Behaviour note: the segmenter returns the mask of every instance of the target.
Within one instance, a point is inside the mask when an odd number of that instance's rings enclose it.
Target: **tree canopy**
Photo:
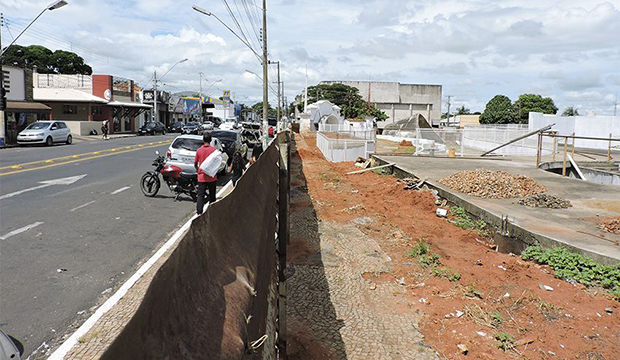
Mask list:
[[[479,120],[481,124],[501,124],[516,123],[517,118],[511,99],[504,95],[497,95],[488,102],[484,111],[481,115]]]
[[[251,106],[251,108],[255,113],[259,115],[259,117],[262,117],[263,111],[263,102],[261,101]],[[268,105],[268,115],[271,116],[276,116],[277,112],[275,108],[273,108],[269,103]]]
[[[558,110],[553,101],[549,96],[544,98],[540,95],[534,94],[522,94],[515,102],[513,106],[517,114],[517,122],[525,124],[528,123],[529,112],[539,112],[545,114],[556,114]]]
[[[342,84],[321,84],[308,87],[308,103],[310,104],[320,100],[327,100],[342,108],[342,115],[346,118],[362,118],[366,116],[374,117],[381,121],[387,119],[387,115],[373,106],[362,98],[357,88]],[[303,100],[303,93],[301,97]]]
[[[49,49],[40,45],[33,45],[27,46],[13,45],[8,48],[3,56],[2,63],[6,65],[24,68],[32,68],[36,65],[38,73],[49,74],[79,74],[88,75],[92,74],[92,68],[84,62],[83,58],[72,52],[61,50],[57,50],[53,52]]]
[[[568,107],[563,111],[562,116],[578,116],[580,115],[577,109],[572,106]]]

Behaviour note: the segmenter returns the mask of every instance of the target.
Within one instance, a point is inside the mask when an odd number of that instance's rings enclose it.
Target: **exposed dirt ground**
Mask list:
[[[590,289],[555,278],[549,268],[521,260],[519,256],[493,251],[479,233],[459,229],[447,220],[436,216],[435,197],[430,193],[403,189],[394,177],[369,172],[347,176],[348,171],[359,170],[350,163],[328,163],[315,146],[315,138],[296,135],[298,154],[306,184],[293,179],[293,188],[307,188],[311,202],[292,204],[292,209],[313,206],[320,221],[348,223],[363,217],[375,220],[355,224],[363,233],[371,236],[392,261],[391,271],[363,274],[364,279],[377,283],[400,283],[401,291],[386,295],[405,304],[406,311],[423,313],[421,329],[424,339],[443,359],[502,359],[506,358],[531,359],[620,359],[620,303],[610,299],[603,290]],[[423,269],[417,259],[409,257],[407,253],[422,238],[430,245],[430,251],[439,255],[440,267],[447,267],[461,274],[460,280],[454,281],[435,276],[430,269]],[[311,332],[297,329],[290,336],[298,358],[331,358],[329,349],[323,349]],[[290,256],[298,260],[312,253],[302,240],[291,241]],[[501,333],[509,335],[515,340],[505,342],[507,350],[500,349],[494,335]],[[456,347],[462,343],[468,350],[466,356]],[[387,296],[383,293],[375,292],[376,296]]]

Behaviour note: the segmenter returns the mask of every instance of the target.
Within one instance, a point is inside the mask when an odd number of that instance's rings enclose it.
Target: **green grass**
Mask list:
[[[571,279],[588,286],[599,286],[608,290],[615,300],[620,301],[620,264],[612,265],[604,265],[580,254],[572,252],[565,248],[560,247],[544,250],[537,246],[530,246],[522,252],[523,259],[535,261],[540,264],[547,265],[553,269],[555,277],[563,279]]]
[[[494,326],[497,327],[503,323],[503,318],[501,314],[497,311],[496,311],[492,313],[491,316],[493,323]]]
[[[452,282],[460,280],[461,276],[459,272],[454,270],[450,268],[442,267],[443,268],[438,268],[433,270],[433,273],[435,276],[445,278]]]
[[[514,346],[514,337],[510,334],[505,332],[501,332],[493,335],[493,336],[498,342],[496,343],[496,347],[505,351],[512,349]]]
[[[430,249],[429,245],[426,242],[424,238],[421,238],[417,243],[413,245],[412,250],[408,251],[407,256],[411,258],[416,258],[422,255],[429,253]]]
[[[458,227],[467,230],[472,230],[477,231],[480,235],[484,236],[488,235],[488,225],[484,221],[480,220],[473,220],[464,208],[456,206],[453,206],[449,208],[453,217],[452,223]]]

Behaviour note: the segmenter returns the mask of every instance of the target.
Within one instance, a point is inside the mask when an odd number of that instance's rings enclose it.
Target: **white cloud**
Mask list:
[[[459,97],[459,101],[475,110],[482,110],[489,99],[499,93],[508,94],[514,101],[522,92],[536,92],[553,97],[559,107],[579,101],[586,107],[596,108],[597,113],[611,113],[608,95],[620,92],[620,76],[617,66],[620,61],[620,1],[558,0],[540,1],[502,0],[391,1],[368,0],[312,1],[277,0],[268,2],[270,58],[282,61],[282,76],[290,101],[304,86],[307,63],[309,84],[328,79],[376,80],[444,84],[444,92]],[[251,101],[261,98],[261,82],[244,70],[262,73],[257,58],[213,17],[206,17],[192,10],[192,4],[170,0],[73,0],[65,8],[45,13],[18,43],[25,45],[41,44],[53,49],[73,50],[83,56],[97,73],[109,73],[134,79],[146,84],[154,69],[162,74],[179,59],[190,58],[167,75],[165,80],[171,91],[198,90],[198,72],[204,72],[209,80],[223,78],[222,83],[214,86],[215,92],[229,87],[241,98]],[[2,8],[14,35],[48,4],[50,0],[2,0]],[[234,23],[221,3],[196,0],[197,5],[207,8],[232,27]],[[249,19],[244,15],[243,27],[257,51],[259,46]],[[4,28],[3,39],[11,38]],[[256,15],[258,10],[250,7],[250,12]]]

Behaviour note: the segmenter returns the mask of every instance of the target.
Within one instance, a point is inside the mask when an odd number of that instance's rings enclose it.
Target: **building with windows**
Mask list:
[[[35,73],[33,79],[33,98],[51,108],[50,119],[65,121],[73,133],[79,135],[89,135],[93,130],[100,132],[101,125],[104,120],[108,120],[110,133],[135,133],[139,125],[139,115],[152,106],[142,103],[139,92],[135,91],[135,85],[133,80],[107,75],[76,75],[54,74],[39,74]]]
[[[40,119],[47,119],[51,111],[50,107],[38,102],[33,101],[33,91],[32,87],[33,79],[33,74],[31,70],[10,66],[3,65],[3,71],[4,77],[4,87],[6,91],[7,105],[5,112],[5,140],[6,144],[12,144],[16,143],[16,136],[20,132],[28,125],[33,122]]]
[[[320,84],[342,84],[357,88],[362,98],[372,104],[385,113],[388,117],[387,121],[377,122],[378,127],[382,129],[388,124],[401,120],[409,118],[417,114],[421,115],[431,124],[438,126],[441,119],[441,109],[442,89],[442,85],[410,84],[402,84],[397,82],[353,81],[324,81]]]

